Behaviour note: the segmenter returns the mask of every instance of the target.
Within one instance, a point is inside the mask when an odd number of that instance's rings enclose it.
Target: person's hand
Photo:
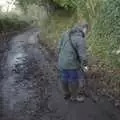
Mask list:
[[[83,72],[88,72],[88,66],[84,66],[83,70],[85,71]]]

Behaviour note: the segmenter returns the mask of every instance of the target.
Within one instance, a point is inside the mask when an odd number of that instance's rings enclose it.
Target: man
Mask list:
[[[73,101],[80,101],[80,102],[84,101],[84,97],[82,96],[78,96],[78,92],[79,84],[80,82],[80,87],[83,87],[84,85],[84,69],[87,68],[87,63],[86,50],[85,37],[88,30],[88,26],[89,25],[85,24],[80,26],[78,25],[76,26],[69,31],[64,34],[63,35],[59,43],[59,48],[58,46],[59,54],[58,62],[60,73],[60,77],[62,85],[62,86],[64,93],[64,99],[71,99]]]

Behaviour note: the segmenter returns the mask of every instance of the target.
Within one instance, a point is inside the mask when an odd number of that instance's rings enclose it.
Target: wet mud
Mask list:
[[[94,103],[90,98],[86,98],[85,103],[73,103],[64,101],[61,90],[59,89],[58,80],[58,75],[57,71],[55,67],[56,62],[45,48],[40,43],[39,36],[40,38],[40,33],[39,29],[35,28],[27,31],[11,38],[8,42],[7,40],[4,49],[0,53],[1,60],[0,61],[0,108],[1,106],[0,113],[0,120],[119,120],[120,116],[119,112],[112,105],[107,103],[103,101],[99,103]]]

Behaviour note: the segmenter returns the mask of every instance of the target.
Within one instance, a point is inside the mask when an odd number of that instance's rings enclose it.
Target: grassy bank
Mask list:
[[[49,19],[45,24],[44,28],[42,32],[43,32],[45,39],[44,37],[44,41],[50,48],[55,49],[56,49],[57,44],[61,37],[61,34],[66,31],[70,28],[75,24],[77,20],[75,14],[71,14],[67,11],[58,10],[58,11],[52,14]]]
[[[11,13],[2,13],[1,11],[0,16],[0,32],[10,32],[14,31],[21,30],[24,28],[25,28],[31,25],[32,21],[31,19],[27,18],[23,15],[19,15]]]
[[[110,97],[111,99],[118,100],[120,99],[120,70],[116,68],[116,69],[111,68],[110,66],[105,63],[102,59],[96,58],[96,56],[92,56],[90,55],[89,61],[89,65],[90,69],[88,73],[89,81],[89,87],[97,94],[105,95]],[[61,37],[61,34],[65,31],[72,27],[73,25],[77,23],[77,20],[75,16],[71,16],[67,14],[68,15],[60,15],[63,13],[59,12],[61,13],[57,13],[52,16],[51,17],[47,23],[45,27],[46,28],[44,32],[43,31],[44,35],[43,41],[46,47],[50,48],[48,49],[55,52],[57,49],[56,50],[57,44],[58,42]],[[88,48],[90,47],[88,44]]]

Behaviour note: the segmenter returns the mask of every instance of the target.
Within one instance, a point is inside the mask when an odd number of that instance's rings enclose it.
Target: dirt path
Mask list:
[[[32,29],[17,36],[12,38],[8,44],[7,48],[8,48],[4,53],[4,60],[1,61],[1,70],[0,75],[4,76],[1,78],[0,85],[2,89],[0,90],[1,94],[0,98],[2,98],[0,101],[2,109],[1,110],[1,116],[0,120],[56,120],[120,120],[120,113],[110,104],[103,101],[99,103],[94,103],[91,99],[87,98],[84,103],[78,104],[80,103],[77,103],[65,102],[60,91],[59,91],[57,83],[58,82],[57,77],[57,72],[55,68],[55,62],[44,47],[40,45],[39,40],[37,36],[40,30],[36,29]]]

